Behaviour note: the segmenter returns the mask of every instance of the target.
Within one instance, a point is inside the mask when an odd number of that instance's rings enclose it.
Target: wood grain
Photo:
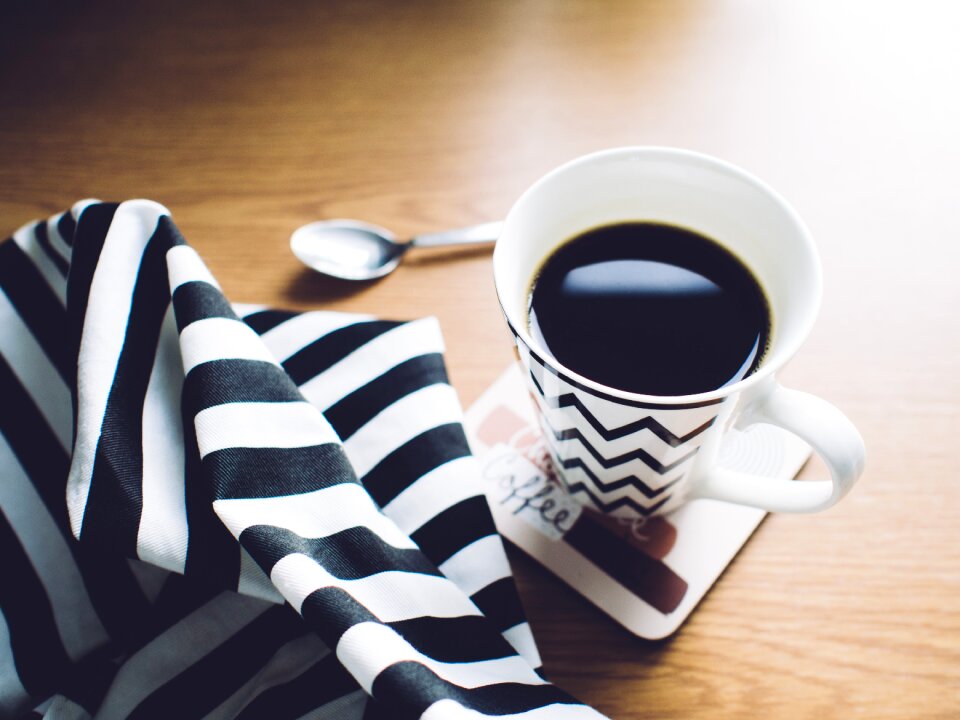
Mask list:
[[[8,230],[88,196],[115,199],[145,196],[165,203],[233,300],[404,317],[437,314],[445,332],[452,379],[466,405],[477,398],[512,356],[493,293],[488,252],[472,250],[423,251],[383,282],[355,288],[324,280],[301,269],[286,248],[290,231],[308,220],[340,216],[363,218],[407,234],[499,218],[524,188],[551,167],[590,150],[632,143],[689,147],[727,158],[765,178],[797,206],[819,242],[826,276],[824,303],[815,333],[784,375],[785,382],[832,399],[862,428],[869,454],[867,474],[845,503],[819,517],[770,517],[677,636],[660,644],[637,641],[525,557],[511,556],[548,671],[558,683],[614,718],[944,718],[960,716],[960,483],[957,478],[960,392],[960,213],[956,213],[960,154],[959,11],[953,4],[928,2],[507,2],[197,3],[101,2],[80,4],[52,1],[0,11],[0,226]]]

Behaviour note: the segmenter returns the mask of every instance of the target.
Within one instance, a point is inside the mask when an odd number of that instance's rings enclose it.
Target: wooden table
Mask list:
[[[329,308],[403,317],[437,314],[447,337],[449,372],[466,406],[507,366],[512,352],[494,298],[488,251],[455,250],[414,253],[395,276],[358,288],[323,280],[300,267],[286,248],[290,231],[308,220],[340,216],[363,218],[393,228],[402,235],[500,218],[527,184],[568,158],[596,149],[629,144],[677,145],[721,156],[761,175],[795,204],[819,241],[827,283],[816,332],[783,376],[787,383],[830,398],[860,426],[868,446],[868,471],[850,497],[835,509],[815,517],[770,516],[677,636],[659,643],[639,642],[519,552],[511,556],[549,674],[566,689],[615,718],[960,718],[960,482],[957,471],[960,391],[960,211],[959,9],[944,2],[500,2],[186,3],[102,2],[82,5],[49,0],[0,12],[0,225],[6,231],[88,196],[117,200],[143,195],[164,202],[232,299],[304,308]]]

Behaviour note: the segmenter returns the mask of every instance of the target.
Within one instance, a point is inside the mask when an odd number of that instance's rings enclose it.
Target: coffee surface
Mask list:
[[[713,240],[690,230],[660,223],[630,222],[597,227],[568,240],[546,259],[532,283],[528,319],[531,333],[561,365],[606,386],[641,394],[673,396],[711,391],[744,378],[759,366],[770,333],[771,321],[767,300],[752,273],[740,260]]]

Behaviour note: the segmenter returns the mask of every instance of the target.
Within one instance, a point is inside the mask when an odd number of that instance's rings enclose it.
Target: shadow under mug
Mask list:
[[[822,281],[818,253],[806,227],[785,200],[757,178],[724,161],[690,151],[652,147],[628,147],[597,152],[572,161],[547,174],[524,193],[509,212],[493,255],[494,277],[501,305],[516,342],[519,356],[557,472],[573,498],[594,509],[622,517],[642,517],[669,512],[691,498],[711,498],[780,512],[815,512],[832,506],[848,492],[863,471],[865,448],[857,429],[839,410],[818,397],[781,387],[774,377],[807,338],[819,309]],[[683,396],[647,396],[604,386],[561,365],[530,335],[527,315],[532,279],[546,258],[564,241],[596,226],[629,221],[661,222],[691,229],[722,244],[751,269],[768,299],[772,318],[771,342],[758,369],[744,379],[713,391]],[[731,428],[743,429],[755,423],[770,423],[798,435],[820,455],[832,476],[829,480],[795,481],[750,475],[717,467],[717,459],[723,435]]]

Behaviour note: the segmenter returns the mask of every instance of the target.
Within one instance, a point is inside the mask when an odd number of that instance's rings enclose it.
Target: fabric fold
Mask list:
[[[176,711],[216,717],[319,717],[555,717],[600,717],[545,681],[537,670],[540,663],[461,423],[462,413],[442,362],[443,342],[435,319],[399,323],[343,313],[293,313],[229,304],[198,254],[184,241],[165,208],[148,200],[113,204],[85,201],[62,215],[24,227],[0,248],[0,391],[17,401],[0,409],[1,446],[14,461],[4,467],[0,551],[18,548],[24,563],[14,590],[0,592],[0,609],[10,643],[0,642],[0,716],[10,716],[59,691],[53,709],[70,701],[93,717],[149,717]],[[42,669],[22,638],[46,636],[49,649],[64,648],[64,627],[78,612],[92,619],[57,666]],[[25,545],[25,528],[8,520],[28,497],[36,497],[58,542]],[[80,665],[108,648],[111,661],[98,663],[99,691],[78,699],[64,693]],[[191,712],[177,688],[206,687]],[[64,592],[80,593],[76,607],[64,609],[48,601]],[[227,609],[245,594],[249,618]],[[208,638],[205,645],[186,648],[185,637]],[[230,660],[239,652],[257,660],[238,665]],[[21,609],[32,591],[37,611]],[[224,611],[236,618],[234,626],[222,626]],[[155,677],[150,667],[163,667],[169,677]],[[330,677],[326,686],[308,678]]]

